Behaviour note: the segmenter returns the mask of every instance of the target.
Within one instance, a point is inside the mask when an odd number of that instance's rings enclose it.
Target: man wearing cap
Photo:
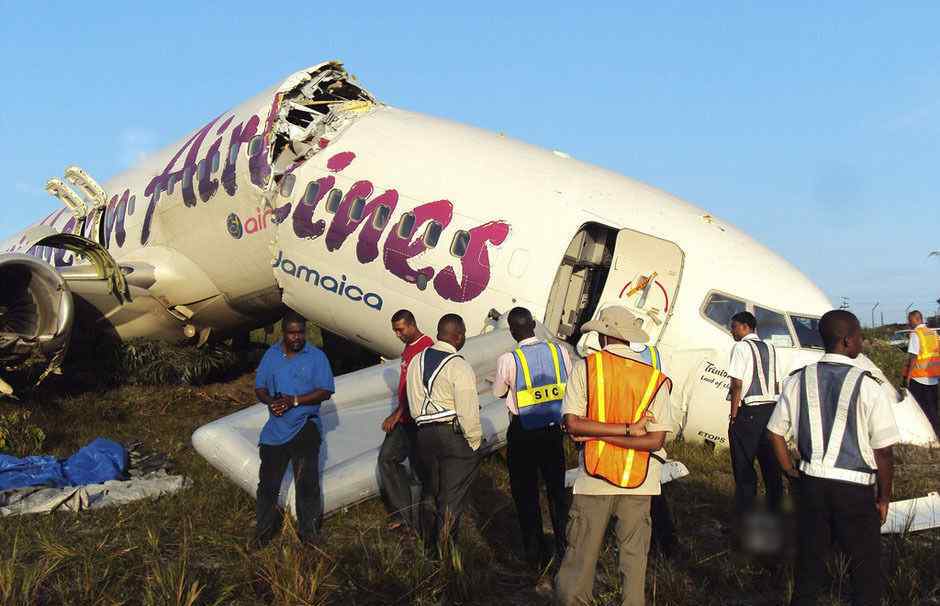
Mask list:
[[[651,529],[650,497],[661,492],[660,469],[665,457],[663,446],[667,433],[676,431],[670,401],[671,381],[659,370],[644,362],[641,355],[631,350],[630,343],[649,341],[641,321],[623,306],[603,308],[597,319],[585,324],[581,331],[598,331],[603,349],[575,366],[569,378],[562,409],[566,430],[575,440],[584,443],[580,473],[575,482],[567,529],[567,551],[556,578],[556,596],[562,605],[591,603],[596,565],[610,518],[615,516],[621,574],[623,581],[621,604],[625,606],[645,604],[645,576]]]
[[[519,347],[498,357],[497,372],[492,391],[496,397],[505,398],[510,417],[507,439],[507,460],[511,490],[521,530],[526,560],[543,568],[554,554],[560,563],[565,549],[565,533],[566,505],[564,435],[561,429],[561,405],[571,364],[567,350],[555,343],[537,338],[535,334],[536,323],[530,311],[519,306],[509,311],[507,318],[510,331]],[[543,525],[538,486],[539,473],[545,485],[555,540],[554,550],[548,549],[544,543]]]

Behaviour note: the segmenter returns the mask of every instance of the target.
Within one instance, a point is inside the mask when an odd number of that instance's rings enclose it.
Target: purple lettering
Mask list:
[[[242,144],[247,144],[256,133],[260,120],[259,116],[253,116],[244,124],[240,123],[234,127],[229,144],[229,150],[226,156],[226,161],[222,176],[222,183],[225,190],[230,196],[234,196],[237,190],[236,173],[237,158]]]
[[[331,175],[317,180],[317,193],[313,200],[306,200],[306,190],[300,201],[296,203],[292,221],[295,235],[299,238],[315,239],[323,234],[325,229],[325,220],[313,221],[313,216],[318,204],[334,185],[336,179]]]
[[[418,206],[411,211],[414,216],[414,225],[410,233],[403,237],[399,235],[397,229],[393,229],[386,239],[384,246],[383,258],[386,269],[406,282],[415,283],[421,275],[426,280],[430,280],[435,273],[433,267],[424,267],[416,270],[409,265],[408,260],[427,250],[420,228],[424,223],[434,220],[438,221],[443,229],[449,225],[453,215],[453,204],[447,200],[439,200]]]
[[[223,138],[219,136],[210,147],[204,159],[206,163],[206,168],[203,173],[199,176],[199,197],[205,204],[215,194],[219,187],[219,180],[212,178],[212,169],[213,159],[219,152]],[[195,196],[192,196],[192,180],[190,179],[188,183],[184,181],[183,187],[184,203],[187,198],[187,186],[189,189],[191,197],[195,200]],[[216,130],[217,134],[221,135],[233,120],[235,116],[231,116]]]
[[[469,230],[469,240],[465,254],[460,258],[462,279],[457,282],[455,269],[450,265],[438,273],[434,280],[434,288],[442,298],[456,302],[466,302],[479,296],[487,287],[491,276],[487,244],[491,243],[498,246],[504,242],[509,233],[509,225],[502,221],[493,221]]]

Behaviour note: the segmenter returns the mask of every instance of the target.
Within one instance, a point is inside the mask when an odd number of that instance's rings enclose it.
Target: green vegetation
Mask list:
[[[888,341],[894,330],[882,329],[866,329],[864,353],[884,372],[889,381],[897,387],[901,387],[903,368],[907,359],[907,354],[896,346],[892,346]]]
[[[13,410],[0,415],[0,452],[12,454],[16,456],[23,456],[39,451],[45,439],[45,433],[37,426],[29,421],[31,414],[31,410]]]
[[[519,538],[502,455],[489,456],[472,491],[472,509],[464,521],[461,550],[438,561],[428,559],[412,534],[388,531],[383,505],[375,499],[334,515],[326,521],[324,540],[318,548],[300,546],[289,527],[266,549],[252,553],[245,549],[254,524],[254,500],[209,466],[190,446],[189,435],[201,425],[253,403],[253,378],[250,371],[220,384],[162,386],[94,381],[87,373],[75,378],[67,374],[52,378],[20,402],[0,401],[0,415],[32,412],[26,423],[42,428],[46,435],[42,453],[66,456],[98,435],[125,442],[142,441],[148,449],[169,454],[177,471],[192,479],[194,487],[172,496],[97,511],[0,519],[0,604],[178,605],[241,604],[245,605],[546,604],[550,601],[534,589],[538,577],[517,558]],[[793,583],[790,562],[755,562],[730,551],[732,477],[727,452],[679,442],[669,446],[670,454],[688,465],[691,475],[666,486],[681,544],[675,559],[651,558],[648,573],[649,603],[658,605],[707,604],[781,604],[788,598]],[[940,602],[940,576],[936,559],[940,549],[940,530],[884,538],[883,565],[889,582],[887,604],[923,604]],[[898,449],[895,498],[917,497],[940,487],[940,451],[906,447]],[[596,588],[599,603],[612,603],[619,591],[615,543],[609,540],[602,554]],[[849,585],[846,576],[835,566],[830,604],[837,604]]]

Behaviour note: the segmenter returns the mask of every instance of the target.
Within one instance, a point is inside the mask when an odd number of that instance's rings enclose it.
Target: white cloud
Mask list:
[[[128,168],[143,161],[152,150],[155,145],[157,137],[155,132],[145,128],[133,127],[129,127],[122,130],[119,134],[118,139],[118,161],[122,167]]]

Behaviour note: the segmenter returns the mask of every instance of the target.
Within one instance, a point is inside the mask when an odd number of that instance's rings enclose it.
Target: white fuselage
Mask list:
[[[401,307],[412,310],[422,327],[431,333],[441,314],[455,311],[465,318],[470,336],[485,331],[491,309],[503,314],[516,305],[527,307],[553,331],[566,337],[578,309],[586,313],[621,299],[642,317],[664,357],[693,436],[723,442],[727,415],[725,368],[733,341],[725,328],[703,315],[705,300],[715,292],[772,310],[817,318],[832,306],[827,297],[792,265],[731,225],[667,193],[612,172],[490,132],[378,104],[369,105],[333,138],[322,142],[320,151],[273,179],[262,155],[249,156],[249,137],[277,130],[276,106],[284,85],[263,93],[104,185],[109,198],[107,250],[123,265],[145,264],[154,268],[154,280],[145,287],[154,300],[176,312],[149,323],[138,320],[114,327],[121,336],[174,336],[187,323],[223,335],[268,321],[280,298],[316,323],[390,358],[398,355],[401,345],[389,328],[390,316]],[[576,261],[572,241],[587,226],[617,239],[597,248],[597,263]],[[818,357],[819,349],[801,348],[794,333],[789,344],[777,337],[784,367],[791,368]],[[567,270],[589,276],[595,281],[561,305],[559,293],[568,293]],[[71,216],[61,210],[44,220],[63,230]],[[651,278],[646,292],[630,292],[641,277]],[[16,253],[19,235],[1,248]],[[294,186],[287,190],[282,174],[293,174]]]

